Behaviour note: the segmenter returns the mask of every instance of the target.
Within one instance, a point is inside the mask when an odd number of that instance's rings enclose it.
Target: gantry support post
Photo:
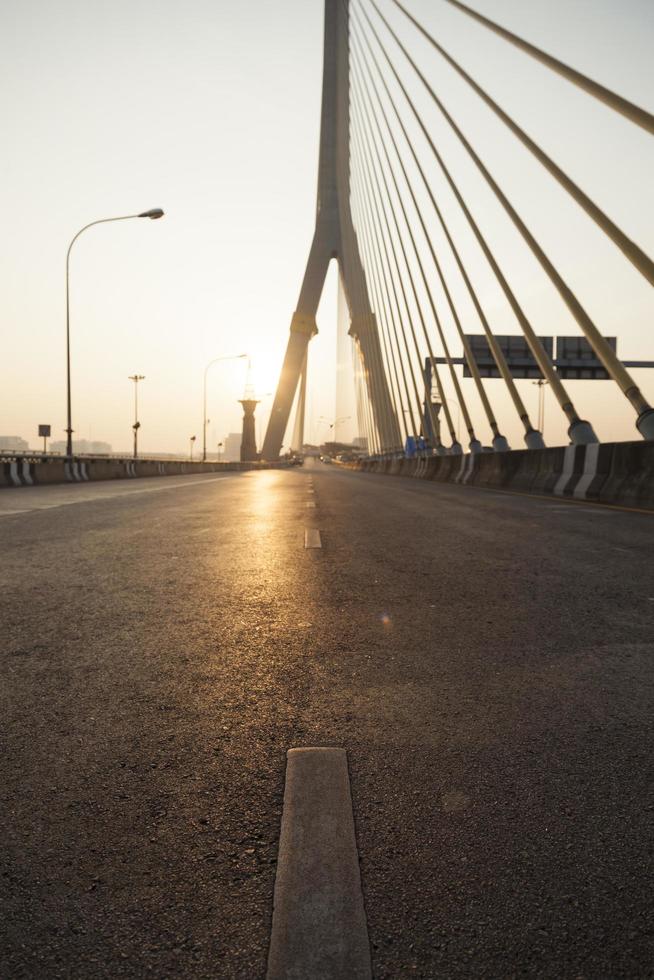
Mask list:
[[[361,351],[366,382],[380,444],[386,450],[401,446],[402,441],[385,374],[376,320],[371,307],[350,208],[349,129],[349,0],[325,0],[324,61],[316,226],[297,308],[292,318],[287,348],[261,454],[265,460],[277,459],[281,450],[298,384],[304,368],[310,339],[317,333],[316,314],[330,260],[337,258],[350,315],[350,333],[357,341]],[[303,429],[304,400],[300,391],[297,410],[303,412],[300,424]]]

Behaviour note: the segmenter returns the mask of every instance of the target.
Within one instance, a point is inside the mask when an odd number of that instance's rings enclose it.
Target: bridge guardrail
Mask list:
[[[481,487],[495,487],[548,496],[559,496],[624,505],[641,509],[654,510],[654,441],[640,441],[555,447],[538,450],[516,450],[508,452],[457,456],[438,456],[408,459],[366,460],[339,464],[349,468],[390,475],[407,476],[440,482],[466,484]]]
[[[144,459],[100,457],[75,457],[70,460],[59,457],[27,456],[0,460],[0,487],[15,487],[73,482],[93,482],[102,480],[157,477],[171,475],[260,470],[272,468],[286,468],[289,464],[284,461],[272,463],[262,461],[244,462],[213,462]]]
[[[610,469],[607,477],[597,492],[599,501],[607,503],[618,503],[637,508],[654,509],[654,441],[646,442],[614,443]]]

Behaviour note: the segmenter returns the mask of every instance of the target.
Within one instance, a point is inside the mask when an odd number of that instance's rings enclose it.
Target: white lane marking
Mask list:
[[[57,490],[66,489],[69,494],[68,499],[60,499],[52,503],[36,503],[31,507],[18,510],[0,510],[0,518],[13,515],[34,513],[38,511],[52,509],[73,504],[91,503],[97,500],[116,500],[131,495],[177,489],[197,487],[220,480],[227,479],[226,475],[199,480],[195,479],[191,482],[168,484],[164,486],[155,486],[136,489],[124,489],[115,487],[113,493],[88,493],[84,494],[82,490],[74,490],[63,484],[54,484],[49,487],[35,487],[33,492],[42,491],[50,492]],[[20,498],[24,498],[26,492],[22,491]],[[0,508],[2,505],[2,498],[0,498]]]
[[[305,505],[307,509],[308,508],[316,508],[316,503],[313,501],[307,501]]]
[[[322,547],[320,532],[318,529],[312,528],[305,528],[304,543],[305,549],[318,548]]]
[[[288,753],[280,842],[275,884],[271,939],[266,980],[288,980],[292,978],[322,978],[326,980],[368,980],[372,977],[368,934],[361,884],[346,753],[343,748],[292,748]]]

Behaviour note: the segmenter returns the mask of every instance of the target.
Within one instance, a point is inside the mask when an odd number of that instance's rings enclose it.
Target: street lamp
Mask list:
[[[196,440],[196,436],[194,435],[190,437],[190,459],[192,462],[193,458],[193,452],[194,444]]]
[[[350,419],[350,416],[346,416],[337,418],[331,421],[325,416],[319,418],[318,423],[322,422],[328,425],[331,430],[340,423]]]
[[[71,386],[70,343],[70,313],[69,290],[69,265],[72,246],[80,235],[89,228],[98,224],[126,220],[134,218],[148,218],[154,220],[161,218],[165,212],[159,208],[154,208],[140,213],[95,220],[82,227],[75,235],[69,245],[66,257],[66,346],[67,368],[67,430],[67,454],[69,458],[73,456],[72,443],[72,437]]]
[[[541,434],[543,434],[544,428],[544,421],[545,401],[544,397],[545,393],[545,386],[549,382],[545,379],[540,377],[537,381],[533,381],[532,384],[538,386],[538,429]]]
[[[238,355],[228,355],[219,357],[212,360],[206,365],[204,372],[203,395],[203,446],[202,461],[206,462],[206,439],[208,419],[207,418],[207,377],[208,371],[212,365],[221,361],[247,358],[248,354],[240,354]]]
[[[134,396],[134,422],[133,426],[134,438],[134,443],[133,456],[135,460],[137,457],[137,447],[138,431],[140,427],[140,423],[138,420],[138,382],[146,379],[143,375],[136,374],[127,378],[135,383]]]

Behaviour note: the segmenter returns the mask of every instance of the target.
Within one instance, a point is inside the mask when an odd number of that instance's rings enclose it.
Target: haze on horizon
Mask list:
[[[251,355],[262,430],[270,407],[313,232],[322,67],[322,0],[238,4],[201,0],[103,4],[69,0],[11,0],[0,8],[0,112],[6,144],[0,190],[4,232],[0,246],[0,357],[5,368],[0,433],[25,437],[36,448],[38,423],[52,423],[53,439],[62,438],[65,424],[65,355],[64,260],[69,241],[81,226],[95,219],[162,206],[164,220],[123,222],[91,229],[76,243],[71,264],[73,419],[76,437],[106,440],[118,451],[131,447],[134,372],[147,376],[140,389],[141,450],[186,453],[190,435],[202,436],[202,371],[211,358],[246,351]],[[647,253],[654,254],[654,146],[650,137],[488,34],[441,1],[408,0],[408,6]],[[394,15],[467,131],[606,335],[617,335],[621,357],[652,359],[653,291],[478,102]],[[474,7],[650,111],[654,92],[654,7],[645,0],[558,1],[476,0]],[[446,158],[452,161],[521,289],[540,334],[578,334],[578,329],[512,233],[503,226],[456,147],[434,117]],[[318,321],[321,332],[311,345],[308,440],[326,438],[320,418],[344,414],[336,398],[336,273],[331,269]],[[612,383],[568,383],[581,413],[592,420],[601,439],[637,439],[632,410]],[[243,363],[236,361],[211,369],[209,447],[240,426],[239,398],[246,382]],[[472,248],[468,257],[488,312],[511,333],[517,332]],[[522,445],[519,425],[499,382],[488,383],[502,429],[516,448]],[[548,398],[545,435],[549,443],[565,442],[565,425]],[[654,403],[654,371],[634,373],[644,393]],[[528,381],[520,384],[535,420],[537,391]],[[476,418],[482,418],[471,382],[463,383]],[[355,435],[353,422],[339,434]],[[465,329],[480,332],[472,319]]]

